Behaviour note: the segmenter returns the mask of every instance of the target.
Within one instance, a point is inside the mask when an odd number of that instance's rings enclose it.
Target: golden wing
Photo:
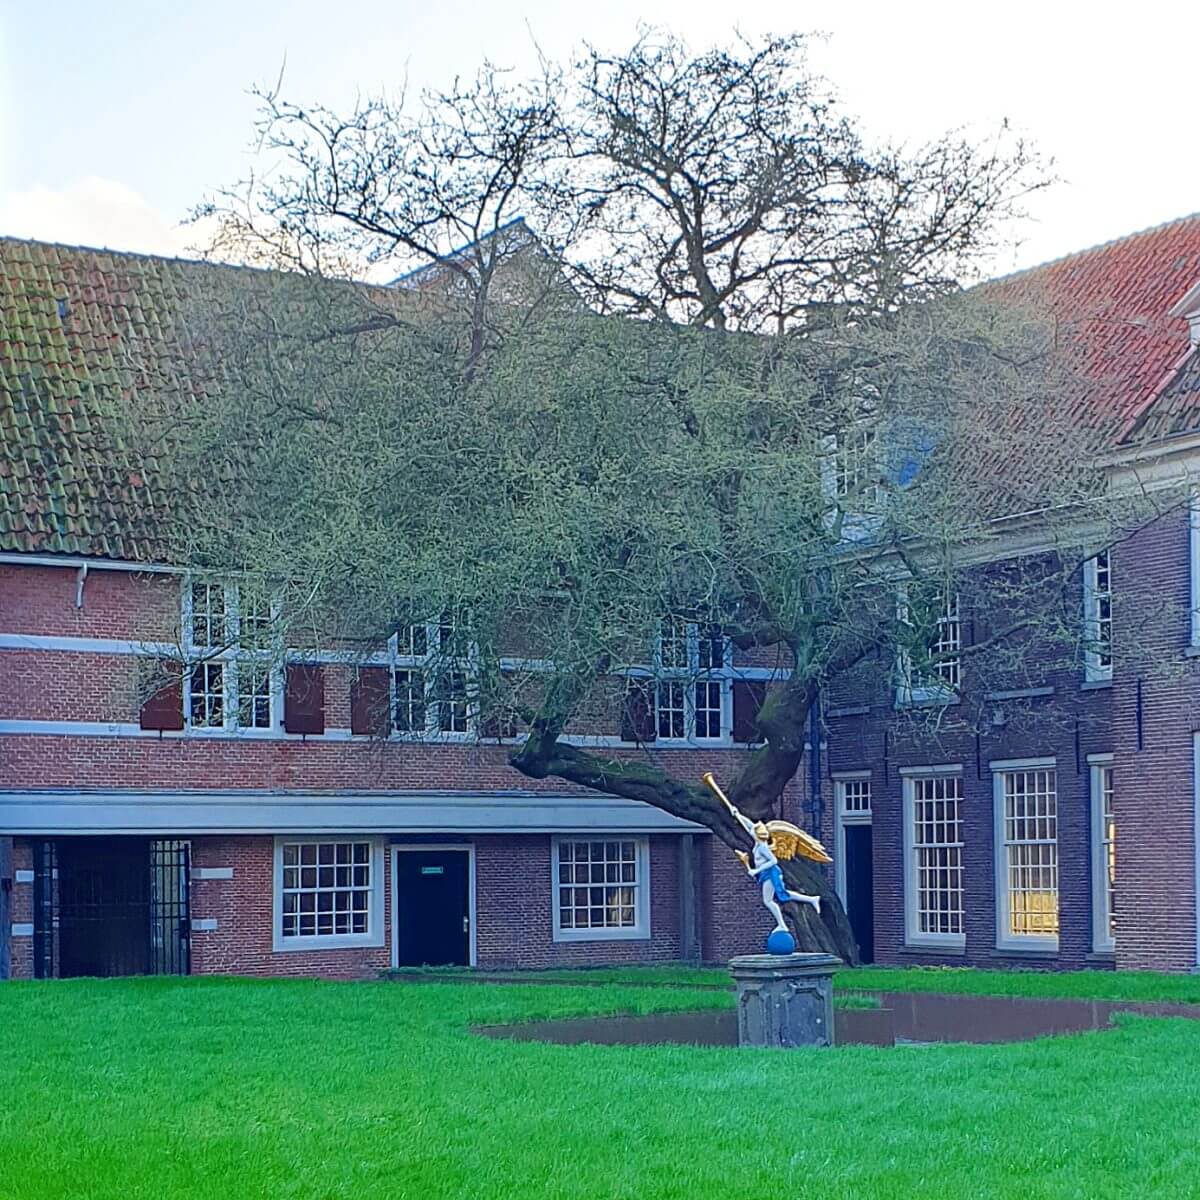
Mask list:
[[[787,821],[773,820],[766,823],[770,834],[768,844],[778,860],[788,860],[798,856],[820,863],[833,862],[821,842],[796,826]]]

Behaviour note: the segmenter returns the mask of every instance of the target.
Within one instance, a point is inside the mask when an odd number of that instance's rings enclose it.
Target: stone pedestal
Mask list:
[[[804,1046],[832,1046],[834,1041],[832,974],[843,962],[834,955],[815,953],[794,953],[786,955],[761,954],[737,956],[730,961],[730,968],[737,986],[738,1041],[741,1047],[790,1048]]]

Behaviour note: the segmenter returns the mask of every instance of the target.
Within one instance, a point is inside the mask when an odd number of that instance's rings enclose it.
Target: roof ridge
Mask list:
[[[982,281],[985,285],[999,283],[1017,279],[1090,254],[1188,222],[1200,222],[1200,210],[1187,214],[1169,219],[1136,231],[1117,236],[1071,252],[1048,259],[1036,264]]]

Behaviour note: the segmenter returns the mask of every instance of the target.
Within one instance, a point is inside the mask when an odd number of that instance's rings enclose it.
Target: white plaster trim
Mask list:
[[[596,942],[638,940],[645,941],[651,939],[650,874],[649,841],[645,838],[635,838],[635,851],[637,858],[637,898],[635,926],[627,928],[563,929],[560,924],[559,887],[559,849],[562,841],[604,840],[601,838],[589,838],[583,835],[569,835],[564,838],[556,836],[551,839],[550,903],[552,914],[553,938],[554,942]]]
[[[192,933],[205,933],[218,931],[219,926],[219,922],[217,918],[200,918],[191,920],[190,927]]]
[[[86,566],[91,570],[109,570],[136,573],[158,573],[181,575],[186,573],[185,569],[171,566],[80,556],[54,556],[5,552],[0,554],[0,564],[7,565],[77,569]]]
[[[118,656],[128,655],[181,658],[180,646],[176,643],[164,642],[149,642],[114,639],[22,634],[17,633],[0,633],[0,650],[94,653]]]
[[[0,791],[0,829],[15,835],[117,834],[316,833],[346,835],[401,833],[441,834],[516,833],[595,835],[710,832],[706,827],[676,818],[652,806],[602,794],[569,795],[511,791],[481,792],[424,791],[386,792],[130,791],[66,790]]]
[[[279,741],[320,740],[331,741],[352,740],[351,730],[327,727],[323,734],[291,734],[281,729],[261,729],[236,727],[220,728],[187,728],[178,731],[168,730],[142,729],[139,724],[130,722],[98,722],[8,719],[0,721],[0,735],[16,735],[176,739],[203,741]]]
[[[16,937],[32,937],[34,933],[34,923],[14,922],[11,927],[11,936]]]
[[[19,869],[14,872],[14,881],[18,884],[31,884],[35,882],[36,875],[33,870],[25,869]]]
[[[988,765],[991,772],[999,772],[1021,770],[1056,768],[1058,760],[1053,756],[1045,757],[1002,760],[991,760]]]
[[[1087,754],[1086,761],[1090,764],[1108,765],[1114,761],[1114,755],[1110,752]]]
[[[319,935],[284,938],[282,934],[282,848],[285,843],[303,841],[337,842],[366,840],[361,835],[351,834],[299,833],[275,837],[272,900],[272,948],[274,953],[288,953],[302,951],[381,947],[385,945],[384,920],[384,864],[383,841],[379,838],[370,838],[371,894],[368,921],[368,932],[364,934]]]
[[[469,967],[477,966],[477,903],[475,847],[473,843],[413,843],[413,844],[392,844],[390,881],[392,891],[391,904],[392,916],[391,963],[394,968],[398,968],[399,890],[397,886],[398,854],[408,852],[435,851],[458,851],[468,853],[468,901]]]
[[[234,867],[193,867],[191,871],[192,880],[200,880],[223,881],[232,880],[234,876]]]
[[[933,765],[911,766],[898,768],[898,774],[902,777],[935,776],[953,774],[960,774],[964,771],[962,764],[937,764]]]

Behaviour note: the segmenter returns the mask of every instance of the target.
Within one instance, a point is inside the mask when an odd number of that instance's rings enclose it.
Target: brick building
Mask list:
[[[1197,963],[1197,764],[1200,553],[1196,518],[1188,500],[1200,461],[1200,374],[1196,349],[1200,326],[1200,217],[1190,217],[1071,256],[990,285],[1003,295],[1048,306],[1071,348],[1082,385],[1065,397],[1073,418],[1093,430],[1114,487],[1148,494],[1161,516],[1116,537],[1107,529],[1064,601],[1076,614],[1086,652],[1065,663],[1061,654],[1025,663],[1021,680],[979,696],[968,657],[948,664],[955,690],[990,715],[983,723],[946,719],[935,736],[906,718],[912,698],[900,695],[889,673],[840,683],[826,698],[827,837],[836,851],[838,886],[860,940],[880,962],[1007,967],[1196,969]],[[1011,540],[998,535],[990,559],[1032,563],[1053,549],[1033,524]],[[957,596],[948,602],[940,634],[950,646],[970,646],[973,626]]]
[[[741,869],[705,831],[646,806],[518,776],[506,763],[509,740],[479,728],[465,704],[412,698],[435,627],[408,628],[361,668],[330,654],[266,660],[250,635],[261,617],[234,584],[198,580],[166,560],[155,531],[162,501],[146,474],[113,465],[99,403],[106,387],[168,395],[189,382],[180,299],[196,276],[232,269],[0,239],[0,875],[7,879],[5,931],[14,976],[173,971],[360,976],[394,964],[442,961],[500,967],[726,957],[755,944],[767,922]],[[821,750],[784,795],[783,815],[804,824],[819,813],[860,944],[876,961],[1190,969],[1197,964],[1196,746],[1194,590],[1200,577],[1197,523],[1185,504],[1098,555],[1078,585],[1079,621],[1102,625],[1111,650],[994,696],[994,727],[924,738],[901,724],[890,672],[837,684],[825,698]],[[1065,321],[1095,383],[1074,414],[1102,431],[1114,478],[1178,489],[1200,444],[1188,421],[1200,390],[1187,317],[1200,308],[1200,218],[1190,218],[1001,281],[1015,298],[1037,292]],[[649,754],[679,775],[731,774],[753,733],[752,702],[773,671],[737,656],[725,641],[694,625],[677,631],[682,655],[705,679],[648,747],[621,722],[580,735],[619,754]],[[410,705],[382,738],[368,700]],[[968,623],[948,608],[947,641],[968,636]],[[1164,611],[1150,638],[1140,617],[1151,600]],[[1007,723],[1009,705],[1047,719]],[[148,695],[144,674],[157,665],[166,678]],[[1037,555],[1036,538],[1002,554]],[[1119,829],[1121,878],[1110,868]]]

